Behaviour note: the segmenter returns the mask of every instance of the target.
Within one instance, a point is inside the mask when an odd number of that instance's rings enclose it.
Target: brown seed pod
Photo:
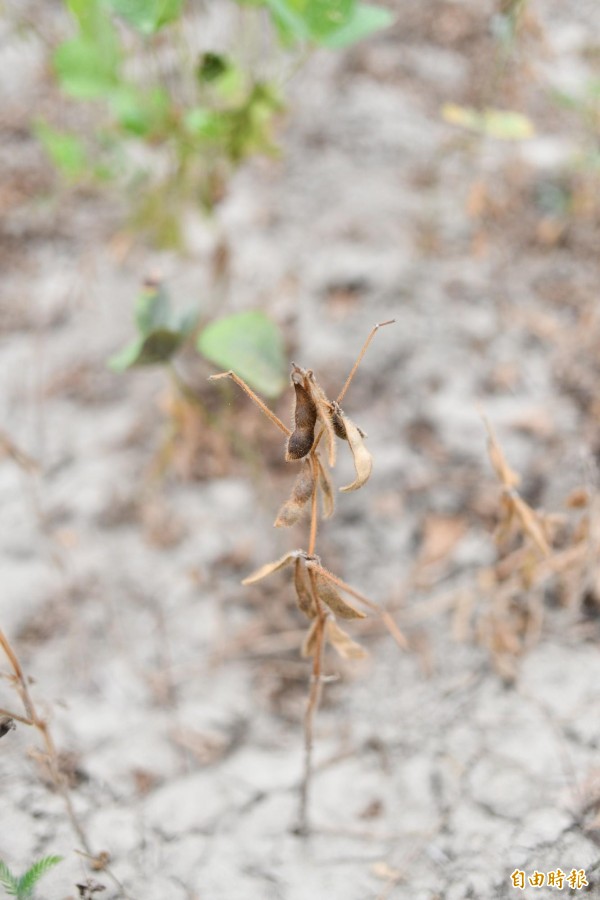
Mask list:
[[[334,430],[337,437],[343,440],[347,440],[347,434],[341,415],[341,411],[339,405],[335,402],[333,403],[332,422]]]
[[[290,527],[299,521],[305,509],[307,503],[312,496],[314,485],[314,477],[312,467],[309,460],[305,460],[293,486],[291,496],[281,508],[274,523],[274,527]]]
[[[308,658],[313,657],[317,649],[319,629],[321,626],[320,620],[315,619],[312,623],[304,639],[301,651],[301,656],[304,658]]]
[[[365,659],[368,655],[367,651],[359,644],[350,638],[350,636],[338,626],[336,622],[330,616],[326,623],[326,634],[330,643],[336,650],[340,656],[346,659]]]
[[[332,402],[332,422],[336,436],[344,440],[348,441],[348,435],[344,421],[345,415],[336,401]],[[368,435],[359,427],[355,425],[361,437],[366,438]]]
[[[353,455],[356,472],[356,479],[350,484],[339,489],[343,492],[355,491],[363,486],[370,476],[372,469],[372,457],[364,443],[365,433],[343,413],[338,404],[334,402],[333,407],[334,422],[337,422],[337,433],[343,434],[348,442]]]
[[[316,574],[316,588],[319,599],[328,606],[334,614],[344,619],[365,618],[366,614],[361,611],[342,598],[335,586],[325,575],[317,571]]]
[[[316,607],[303,559],[296,559],[294,580],[298,607],[310,620],[316,617]]]
[[[286,461],[293,461],[304,458],[311,451],[314,441],[314,432],[317,419],[317,408],[308,389],[307,376],[305,370],[293,364],[291,379],[295,392],[294,419],[294,429],[288,439],[285,457]]]
[[[2,716],[0,719],[0,738],[3,737],[12,730],[16,728],[14,720],[9,716]]]
[[[323,426],[327,443],[328,453],[328,460],[330,467],[334,468],[336,455],[335,432],[332,417],[332,411],[333,405],[327,398],[323,390],[316,380],[312,371],[308,370],[306,374],[306,386],[315,405],[319,420]]]

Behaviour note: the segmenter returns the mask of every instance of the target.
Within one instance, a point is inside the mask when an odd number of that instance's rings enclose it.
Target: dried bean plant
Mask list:
[[[38,711],[31,694],[28,681],[15,651],[2,630],[0,628],[0,646],[11,668],[11,674],[7,676],[15,688],[24,707],[24,714],[0,708],[0,738],[15,728],[15,722],[34,727],[41,737],[45,750],[44,760],[54,785],[64,801],[66,811],[74,831],[87,854],[92,855],[87,838],[75,813],[66,778],[61,770],[59,756],[47,721]]]
[[[499,552],[496,563],[479,571],[477,589],[488,601],[476,621],[476,637],[489,651],[494,668],[507,681],[513,681],[517,675],[519,658],[538,641],[541,636],[547,602],[597,616],[600,609],[600,510],[597,498],[586,488],[576,488],[565,500],[565,510],[551,513],[534,509],[524,500],[519,491],[520,477],[509,464],[491,424],[484,416],[488,439],[489,458],[500,486],[499,514],[494,538]],[[469,629],[467,619],[469,611],[457,608],[454,632],[466,638]]]
[[[309,831],[308,814],[312,769],[314,719],[320,703],[323,680],[323,657],[327,642],[345,659],[358,659],[366,656],[365,650],[338,624],[338,620],[364,619],[366,615],[364,609],[375,611],[381,615],[386,626],[401,646],[407,646],[404,637],[388,614],[325,567],[316,552],[319,518],[328,519],[334,512],[334,491],[329,470],[335,466],[338,439],[347,443],[353,456],[356,473],[353,481],[339,490],[348,492],[360,489],[371,476],[372,458],[365,444],[366,434],[348,417],[341,405],[369,344],[380,327],[390,324],[394,320],[374,325],[336,400],[329,400],[311,370],[292,363],[291,382],[294,392],[293,428],[289,429],[264,403],[234,371],[212,375],[211,380],[231,378],[251,399],[286,438],[285,461],[300,465],[289,499],[281,507],[274,523],[276,527],[288,527],[298,523],[307,511],[310,515],[307,548],[290,551],[275,562],[267,563],[243,580],[244,585],[253,584],[285,567],[291,568],[298,608],[310,622],[301,650],[303,657],[312,660],[311,684],[304,718],[305,763],[301,789],[298,833],[305,834]],[[318,450],[322,439],[325,447],[323,460]]]
[[[96,871],[104,870],[121,891],[123,897],[128,897],[120,882],[109,867],[109,854],[105,851],[94,853],[83,827],[75,811],[67,777],[62,768],[60,755],[56,746],[48,720],[40,711],[33,698],[30,688],[31,680],[26,674],[16,651],[4,631],[0,627],[0,653],[8,662],[9,672],[0,672],[0,678],[5,678],[15,690],[23,708],[20,712],[0,707],[0,740],[16,728],[17,723],[32,727],[37,731],[44,749],[42,753],[33,754],[46,770],[55,789],[62,799],[68,819],[82,849],[77,852],[89,862],[91,868]],[[39,465],[12,442],[6,434],[0,432],[0,456],[10,457],[26,475],[31,477],[39,471]],[[16,882],[20,885],[33,886],[39,877],[61,857],[50,856],[38,861]],[[13,876],[3,862],[5,875],[9,882]],[[37,511],[37,494],[35,497]]]

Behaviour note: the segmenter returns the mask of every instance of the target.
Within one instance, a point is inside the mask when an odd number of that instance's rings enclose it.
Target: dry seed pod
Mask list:
[[[297,559],[295,565],[295,570],[294,581],[297,598],[297,604],[299,608],[308,618],[313,619],[316,615],[316,607],[307,575],[304,563],[301,559]]]
[[[328,452],[328,460],[330,467],[334,468],[336,455],[335,432],[332,417],[332,409],[333,405],[329,402],[324,392],[316,380],[312,371],[307,371],[306,386],[315,405],[318,417],[323,426],[327,442]]]
[[[318,470],[318,481],[321,492],[323,512],[323,518],[327,519],[333,514],[335,504],[333,486],[329,474],[322,465],[320,460],[317,458]]]
[[[314,433],[317,417],[317,408],[308,390],[308,383],[305,371],[293,364],[291,379],[295,392],[294,419],[294,429],[288,438],[285,457],[286,461],[293,461],[304,458],[310,451],[314,443]]]
[[[3,737],[16,727],[14,720],[9,716],[0,716],[0,738]]]
[[[329,641],[339,654],[341,656],[346,659],[362,659],[368,656],[367,651],[350,637],[347,633],[342,630],[333,619],[329,618],[326,623],[326,633]]]
[[[303,551],[299,550],[289,552],[276,561],[264,565],[253,573],[242,580],[242,585],[247,585],[252,584],[258,581],[289,564],[303,555]]]
[[[294,484],[290,498],[286,502],[281,508],[274,523],[274,527],[288,527],[294,525],[301,517],[307,503],[310,499],[312,495],[314,487],[314,477],[311,464],[306,460],[303,464]]]
[[[370,476],[372,469],[372,457],[364,443],[364,433],[337,407],[339,413],[339,417],[353,456],[356,473],[356,480],[349,485],[340,488],[340,491],[345,492],[353,491],[358,489],[364,485]]]
[[[333,583],[321,572],[317,571],[315,574],[316,588],[319,599],[328,606],[331,611],[336,615],[344,619],[365,618],[366,614],[361,611],[342,598]]]
[[[309,658],[315,655],[317,647],[318,632],[321,622],[319,619],[315,619],[312,623],[304,639],[301,650],[301,656],[304,658]]]
[[[332,408],[332,421],[335,433],[340,439],[348,441],[348,437],[345,425],[342,416],[344,415],[338,403],[333,401]],[[367,434],[360,427],[356,426],[361,437],[366,438]]]

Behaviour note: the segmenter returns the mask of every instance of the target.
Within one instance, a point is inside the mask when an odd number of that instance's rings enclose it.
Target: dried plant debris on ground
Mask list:
[[[72,802],[93,853],[85,856],[50,777],[47,755],[18,705],[10,665],[0,664],[1,858],[11,872],[23,873],[38,859],[62,856],[40,884],[46,900],[83,896],[229,900],[331,898],[421,900],[513,897],[512,877],[545,875],[540,887],[527,882],[523,897],[556,898],[548,873],[586,872],[580,896],[599,896],[600,859],[598,535],[598,211],[591,85],[596,78],[600,12],[593,2],[397,4],[397,27],[341,56],[318,53],[293,81],[281,160],[240,170],[219,218],[231,255],[227,298],[232,312],[265,307],[285,328],[293,358],[311,365],[328,400],[341,370],[375,320],[398,321],[365,357],[342,411],[358,424],[322,436],[317,467],[282,461],[288,428],[264,439],[249,403],[202,385],[235,420],[244,452],[209,437],[180,405],[177,466],[155,464],[170,418],[161,375],[142,370],[125,379],[106,370],[106,360],[123,344],[140,276],[158,266],[177,297],[209,297],[213,234],[199,218],[185,218],[190,257],[150,252],[116,230],[118,198],[70,188],[59,195],[29,127],[31,112],[56,102],[46,76],[44,38],[56,25],[54,9],[33,1],[22,4],[34,25],[1,44],[3,118],[0,254],[4,264],[0,291],[2,628],[15,648],[40,722],[48,722]],[[299,735],[305,708],[307,663],[300,654],[312,608],[310,572],[350,609],[368,610],[317,567],[380,601],[406,636],[410,652],[404,654],[376,615],[328,624],[328,638],[343,652],[328,659],[326,688],[315,726],[310,839],[293,834],[303,760]],[[245,589],[239,583],[255,566],[303,547],[316,483],[320,494],[320,560],[289,557],[289,570]],[[535,137],[508,141],[484,131],[524,125],[483,111],[516,111],[535,124]],[[369,473],[366,489],[341,494],[329,485],[328,458],[336,452],[336,484],[350,487]],[[355,469],[339,431],[376,460],[371,472],[366,455]],[[92,863],[103,850],[122,889]],[[299,365],[298,386],[308,394],[313,382]],[[491,464],[480,409],[492,428]],[[263,450],[270,463],[266,473],[255,474]],[[287,423],[287,397],[273,412]]]

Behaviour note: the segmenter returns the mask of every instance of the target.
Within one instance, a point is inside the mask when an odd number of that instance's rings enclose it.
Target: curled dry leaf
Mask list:
[[[303,555],[304,550],[296,550],[289,552],[276,561],[271,563],[266,564],[242,580],[242,585],[248,585],[253,584],[289,564]]]
[[[305,566],[304,561],[298,558],[295,564],[295,570],[294,581],[297,598],[297,604],[299,608],[308,618],[313,619],[316,615],[316,608]]]
[[[326,634],[330,643],[341,656],[346,659],[360,659],[365,658],[369,655],[366,650],[341,629],[333,619],[329,618],[326,623]]]
[[[312,449],[314,442],[314,432],[317,419],[317,407],[309,391],[307,373],[299,367],[293,364],[291,379],[295,392],[294,417],[294,429],[288,438],[285,457],[286,461],[293,461],[304,458]]]
[[[335,432],[332,417],[332,412],[333,406],[327,398],[324,392],[316,380],[312,371],[307,371],[306,385],[317,411],[318,418],[323,426],[327,442],[328,452],[328,461],[331,468],[335,466],[336,455]]]
[[[312,467],[309,461],[305,460],[293,486],[291,496],[281,508],[274,523],[274,527],[288,527],[293,525],[298,522],[302,515],[306,506],[312,495],[314,487],[314,477]]]
[[[372,457],[364,443],[364,434],[342,411],[339,407],[333,411],[338,413],[341,424],[353,455],[356,474],[356,479],[350,484],[340,488],[340,491],[347,492],[356,490],[363,486],[371,475],[372,467]]]
[[[320,600],[327,605],[334,614],[344,619],[365,618],[366,614],[352,605],[347,601],[341,597],[334,584],[327,576],[321,568],[315,572],[315,580],[317,593]]]
[[[320,460],[317,458],[318,470],[318,483],[321,491],[323,514],[323,518],[327,519],[331,517],[334,511],[335,504],[333,486],[329,474],[323,466]]]

